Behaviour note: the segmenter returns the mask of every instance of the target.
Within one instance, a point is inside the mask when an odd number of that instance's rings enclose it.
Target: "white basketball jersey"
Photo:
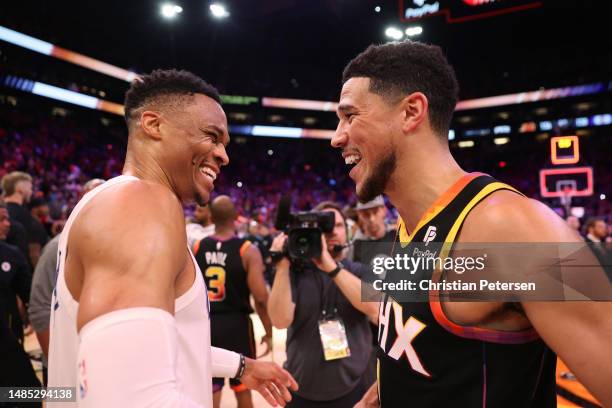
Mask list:
[[[202,406],[212,406],[212,385],[210,331],[208,296],[203,278],[197,263],[189,249],[196,272],[194,284],[187,292],[175,300],[175,319],[179,346],[176,373],[179,391],[185,394]],[[60,238],[58,249],[58,275],[51,306],[48,387],[76,387],[77,395],[84,390],[79,390],[78,377],[77,356],[79,345],[79,336],[77,330],[77,315],[79,304],[72,297],[67,287],[64,274],[67,244],[71,226],[81,210],[99,193],[119,183],[138,179],[131,176],[120,176],[110,180],[99,186],[84,196],[77,205],[67,221]],[[75,408],[75,403],[54,403],[53,407]],[[117,339],[117,341],[130,341],[130,339]]]

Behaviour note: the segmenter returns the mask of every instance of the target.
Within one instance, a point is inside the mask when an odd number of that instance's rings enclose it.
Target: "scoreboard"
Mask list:
[[[432,16],[445,16],[447,23],[458,23],[478,19],[486,18],[518,11],[541,7],[543,5],[542,1],[526,0],[399,0],[400,21],[405,22],[409,22]]]

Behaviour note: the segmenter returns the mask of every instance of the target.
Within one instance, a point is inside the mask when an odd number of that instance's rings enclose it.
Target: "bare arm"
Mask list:
[[[595,301],[573,302],[533,302],[523,301],[521,304],[530,322],[544,340],[563,360],[582,382],[604,406],[612,406],[612,390],[609,386],[609,380],[612,376],[612,354],[607,351],[612,342],[612,303]],[[554,213],[541,203],[510,193],[504,192],[491,199],[489,204],[476,209],[473,218],[477,220],[473,225],[486,225],[491,227],[477,234],[468,227],[464,234],[467,238],[479,236],[480,242],[551,242],[564,243],[581,242],[580,237],[573,231]],[[600,285],[611,285],[603,275],[588,274],[588,278]]]
[[[86,395],[80,398],[79,406],[90,407],[126,405],[136,406],[152,400],[151,407],[172,406],[184,408],[201,407],[188,395],[181,391],[176,376],[177,334],[173,317],[174,311],[175,287],[180,287],[176,278],[186,269],[187,254],[181,205],[171,192],[160,186],[139,181],[126,183],[103,192],[81,212],[70,233],[65,273],[69,289],[79,300],[77,320],[79,335],[78,361],[87,361],[87,374],[90,386]],[[140,336],[149,339],[134,347],[121,339],[125,337],[136,339]],[[134,381],[134,367],[139,367],[138,382]]]
[[[155,307],[174,315],[175,281],[186,265],[186,239],[183,231],[181,206],[177,199],[160,186],[153,186],[138,182],[128,186],[118,186],[115,199],[122,201],[123,206],[112,203],[111,198],[101,197],[84,210],[70,235],[67,264],[67,279],[72,268],[82,267],[83,274],[82,288],[79,295],[78,328],[99,316],[116,310],[134,307]],[[71,252],[75,258],[70,259]],[[162,218],[159,214],[168,215]]]
[[[251,245],[247,250],[244,256],[244,262],[247,273],[247,283],[250,291],[254,299],[255,304],[255,308],[261,320],[266,332],[266,338],[271,338],[272,334],[272,325],[267,311],[268,293],[263,273],[265,267],[264,266],[261,254],[259,250],[255,245]]]
[[[290,266],[289,260],[285,258],[278,262],[276,266],[276,272],[268,301],[268,311],[272,324],[279,329],[284,329],[290,326],[293,321],[295,308],[295,304],[292,299],[289,268]],[[286,238],[284,233],[275,238],[271,247],[271,251],[281,251]]]

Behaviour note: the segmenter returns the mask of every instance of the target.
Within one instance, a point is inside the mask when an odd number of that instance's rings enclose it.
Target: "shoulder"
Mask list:
[[[168,256],[171,252],[181,250],[187,245],[182,206],[177,197],[167,188],[158,184],[139,180],[124,182],[100,192],[82,209],[71,230],[69,245],[86,250],[92,250],[99,253],[109,250],[118,255],[122,253],[133,256],[135,252],[145,252],[153,256],[161,249]]]
[[[169,219],[175,221],[174,217],[179,216],[183,219],[182,207],[177,197],[167,188],[159,184],[140,180],[134,180],[121,183],[101,192],[84,208],[79,216],[79,221],[85,219],[89,222],[97,222],[117,225],[121,222],[132,224],[141,222],[143,218],[153,217],[157,224],[163,224]]]
[[[467,217],[461,232],[461,241],[489,242],[512,241],[532,242],[536,241],[543,242],[576,242],[581,240],[578,234],[569,228],[565,222],[553,211],[544,204],[536,200],[528,198],[508,190],[501,190],[493,193],[477,205]]]

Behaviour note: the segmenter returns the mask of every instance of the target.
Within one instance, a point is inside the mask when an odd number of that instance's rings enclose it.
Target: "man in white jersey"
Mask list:
[[[212,407],[212,377],[235,377],[249,388],[259,391],[272,406],[283,405],[291,398],[288,388],[297,389],[297,384],[290,374],[273,363],[256,361],[226,350],[211,347],[207,293],[202,276],[187,245],[182,203],[194,201],[201,205],[207,203],[220,168],[228,163],[226,148],[229,138],[226,119],[217,91],[203,80],[186,71],[158,70],[133,82],[125,101],[125,115],[129,132],[127,154],[122,176],[112,179],[87,194],[76,207],[65,226],[58,248],[58,278],[52,304],[49,367],[49,387],[76,386],[78,407]]]

